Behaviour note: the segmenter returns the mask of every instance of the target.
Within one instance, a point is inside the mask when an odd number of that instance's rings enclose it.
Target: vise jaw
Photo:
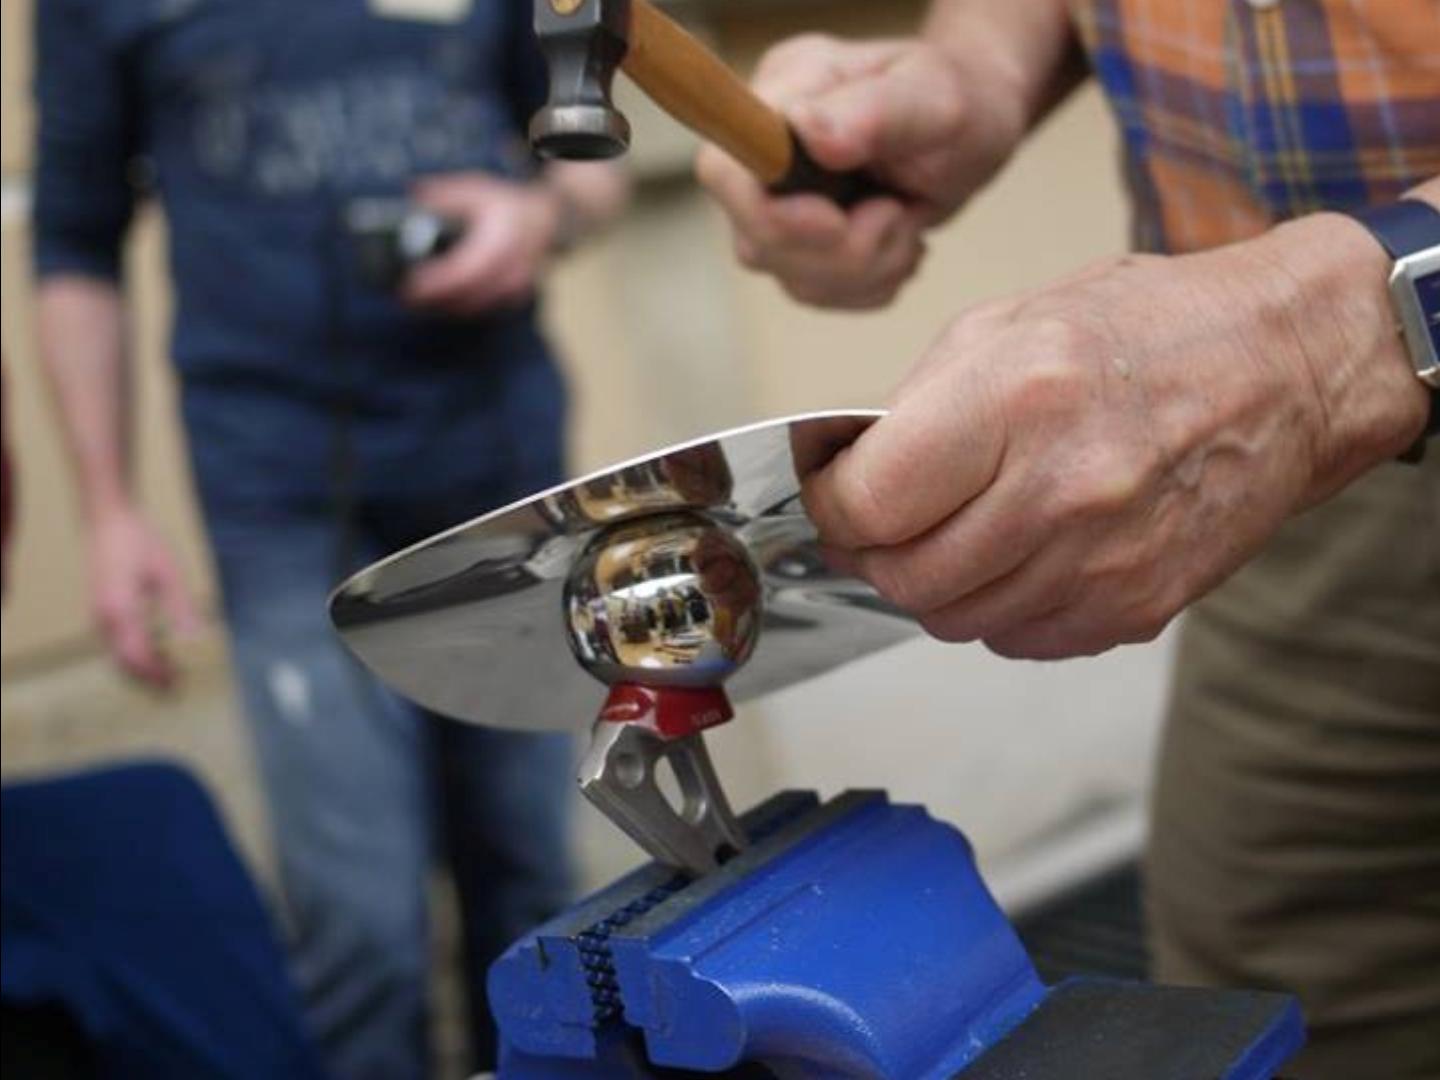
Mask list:
[[[1117,1080],[1247,1080],[1270,1076],[1304,1039],[1297,1007],[1283,995],[1173,989],[1082,978],[1046,988],[1017,935],[985,888],[963,836],[916,806],[894,805],[880,792],[851,791],[823,805],[810,793],[786,791],[741,818],[752,844],[712,873],[693,881],[653,862],[639,868],[518,941],[491,967],[488,990],[503,1042],[499,1080],[555,1080],[672,1076],[674,1068],[738,1077],[1038,1080],[1091,1076]]]

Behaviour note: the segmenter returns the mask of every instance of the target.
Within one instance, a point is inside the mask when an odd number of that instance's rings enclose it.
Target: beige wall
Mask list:
[[[30,158],[30,130],[32,111],[29,93],[31,50],[32,0],[5,0],[0,6],[0,106],[0,166],[7,177],[24,170]]]

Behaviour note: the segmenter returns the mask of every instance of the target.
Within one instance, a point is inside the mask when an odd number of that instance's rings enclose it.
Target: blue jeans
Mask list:
[[[312,1026],[337,1074],[347,1080],[416,1078],[427,1073],[426,1004],[429,958],[425,886],[433,855],[443,853],[456,880],[462,915],[471,1038],[479,1067],[493,1058],[494,1032],[484,998],[484,972],[507,943],[563,906],[571,888],[566,810],[572,796],[574,749],[564,735],[530,735],[466,725],[429,714],[381,688],[346,651],[327,621],[327,592],[347,570],[506,500],[509,491],[460,503],[447,500],[359,507],[343,527],[331,506],[207,506],[206,515],[222,584],[233,660],[269,801],[293,965]]]

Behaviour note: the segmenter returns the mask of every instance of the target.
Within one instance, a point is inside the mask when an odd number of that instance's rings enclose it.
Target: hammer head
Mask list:
[[[545,106],[533,117],[528,131],[532,148],[542,157],[577,160],[613,158],[627,151],[631,129],[625,117],[613,104],[611,91],[614,74],[628,48],[629,0],[535,0],[535,30],[549,70],[549,97]]]

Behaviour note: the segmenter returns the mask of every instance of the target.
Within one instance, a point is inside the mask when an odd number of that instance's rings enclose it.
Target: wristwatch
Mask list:
[[[1440,210],[1422,200],[1406,199],[1357,211],[1351,215],[1368,229],[1396,261],[1389,279],[1389,289],[1403,339],[1418,377],[1431,389],[1430,417],[1423,437],[1401,460],[1418,461],[1424,450],[1426,440],[1440,434]]]

